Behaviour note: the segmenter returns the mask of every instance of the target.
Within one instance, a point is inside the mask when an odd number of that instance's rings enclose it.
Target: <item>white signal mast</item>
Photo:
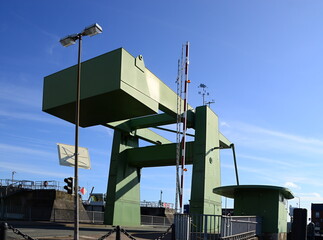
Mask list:
[[[177,141],[176,164],[176,194],[175,209],[178,210],[178,206],[177,204],[179,199],[180,211],[183,214],[183,204],[184,174],[187,170],[185,166],[186,154],[186,143],[187,121],[187,111],[188,105],[187,101],[188,97],[188,85],[191,81],[188,79],[189,55],[189,42],[182,46],[182,53],[181,60],[178,65],[179,67],[178,71],[177,84],[177,96],[178,94],[177,103]],[[183,97],[183,112],[182,109],[182,95]],[[181,176],[179,179],[179,172],[181,169]],[[182,124],[182,134],[180,130]],[[185,50],[185,57],[184,54],[184,48]],[[184,84],[184,90],[182,90]]]

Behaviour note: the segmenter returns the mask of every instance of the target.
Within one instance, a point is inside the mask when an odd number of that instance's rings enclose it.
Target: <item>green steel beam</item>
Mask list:
[[[176,142],[171,144],[167,144],[152,146],[136,148],[128,149],[125,151],[125,155],[128,160],[129,165],[140,168],[145,167],[151,167],[172,166],[176,166]],[[186,164],[192,164],[193,158],[194,142],[187,142],[186,153]]]
[[[216,186],[220,186],[220,168],[219,149],[211,150],[215,147],[219,148],[220,140],[219,142],[218,119],[217,115],[206,106],[203,106],[196,108],[195,127],[195,140],[193,158],[192,182],[190,204],[190,213],[195,214],[208,214],[221,215],[221,196],[213,194],[213,188]]]
[[[232,143],[220,132],[219,133],[219,138],[220,144],[220,148],[230,148]]]
[[[154,144],[168,144],[172,142],[161,136],[153,131],[149,129],[139,129],[134,131],[133,130],[132,134],[140,139],[141,139]]]
[[[119,129],[124,129],[122,130],[131,132],[130,131],[143,128],[154,127],[172,124],[175,124],[177,121],[177,119],[167,114],[163,113],[161,114],[151,115],[147,116],[134,118],[133,119],[123,120],[104,124],[102,125],[107,126],[113,128],[117,125]],[[192,127],[194,124],[194,119],[195,115],[193,111],[189,110],[187,114],[187,124],[188,128]]]
[[[172,124],[176,123],[176,118],[169,116],[171,115],[165,114],[156,114],[158,115],[153,115],[131,119],[129,121],[130,128],[133,130],[138,129],[151,127],[165,125]]]
[[[154,127],[155,129],[159,129],[160,130],[169,132],[173,133],[177,133],[177,131],[175,130],[165,128],[161,127]],[[195,135],[194,134],[186,133],[186,136],[195,137]],[[180,134],[183,134],[182,130],[181,132],[180,130]]]
[[[113,146],[111,154],[110,169],[108,182],[106,208],[104,222],[105,224],[110,225],[136,226],[140,225],[140,175],[141,169],[129,165],[127,159],[123,153],[126,149],[138,147],[138,138],[123,134],[122,132],[114,131]]]
[[[129,120],[129,125],[132,130],[137,129],[150,127],[163,126],[161,125],[175,124],[178,120],[174,117],[164,113],[165,114],[149,115],[151,116],[140,117],[132,119]],[[188,128],[192,127],[193,126],[194,118],[194,112],[190,109],[187,113],[187,124]]]
[[[176,123],[176,119],[172,117],[167,114],[155,114],[157,115],[152,115],[125,120],[103,124],[109,127],[113,128],[117,125],[119,129],[122,129],[129,132],[138,129],[157,126],[166,125]]]
[[[171,143],[171,141],[149,129],[139,129],[131,131],[132,132],[127,131],[128,129],[127,124],[121,123],[122,124],[118,124],[118,122],[114,122],[114,123],[105,124],[105,126],[109,127],[116,130],[121,131],[129,135],[135,136],[139,138],[140,139],[144,140],[153,144],[160,144]]]
[[[146,68],[145,72],[146,76],[147,82],[151,87],[151,89],[155,89],[159,92],[152,97],[152,98],[159,103],[159,109],[164,112],[174,117],[178,116],[177,115],[177,99],[178,95],[169,87],[150,71]],[[188,107],[189,110],[193,110],[193,109],[189,104]],[[181,106],[183,106],[184,102],[182,99]]]

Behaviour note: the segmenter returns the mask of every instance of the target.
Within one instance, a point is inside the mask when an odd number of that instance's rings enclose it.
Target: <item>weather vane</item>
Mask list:
[[[214,100],[213,98],[211,101],[206,102],[205,100],[205,96],[209,96],[209,92],[207,90],[208,87],[204,84],[202,83],[197,87],[202,89],[201,90],[201,91],[198,92],[198,94],[202,95],[203,103],[203,105],[208,105],[210,107],[211,104],[216,102]]]

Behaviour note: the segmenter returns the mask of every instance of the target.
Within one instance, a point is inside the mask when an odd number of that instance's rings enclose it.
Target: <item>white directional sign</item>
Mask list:
[[[58,148],[59,162],[61,166],[68,166],[72,167],[75,166],[75,146],[71,145],[63,144],[59,143],[57,144]],[[78,159],[78,166],[79,168],[90,169],[91,167],[89,153],[87,148],[79,147],[78,152],[79,152]]]

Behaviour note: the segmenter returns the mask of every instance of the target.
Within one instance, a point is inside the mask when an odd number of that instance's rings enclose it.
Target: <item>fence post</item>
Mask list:
[[[205,215],[204,216],[205,220],[204,218],[204,240],[207,240],[208,238],[208,237],[207,234],[208,236],[207,229],[207,223],[208,225],[207,218],[209,216]]]
[[[32,221],[32,210],[30,206],[29,209],[29,221]]]
[[[0,226],[0,240],[6,240],[7,236],[7,233],[8,227],[7,223],[3,222],[2,222]]]
[[[250,231],[250,227],[249,222],[251,221],[250,217],[248,217],[247,230],[248,233]]]
[[[121,240],[120,231],[120,226],[117,226],[116,229],[116,240]]]
[[[176,234],[175,236],[175,224],[174,223],[170,226],[172,227],[171,230],[172,231],[171,234],[171,240],[175,240],[176,236],[175,238]]]

